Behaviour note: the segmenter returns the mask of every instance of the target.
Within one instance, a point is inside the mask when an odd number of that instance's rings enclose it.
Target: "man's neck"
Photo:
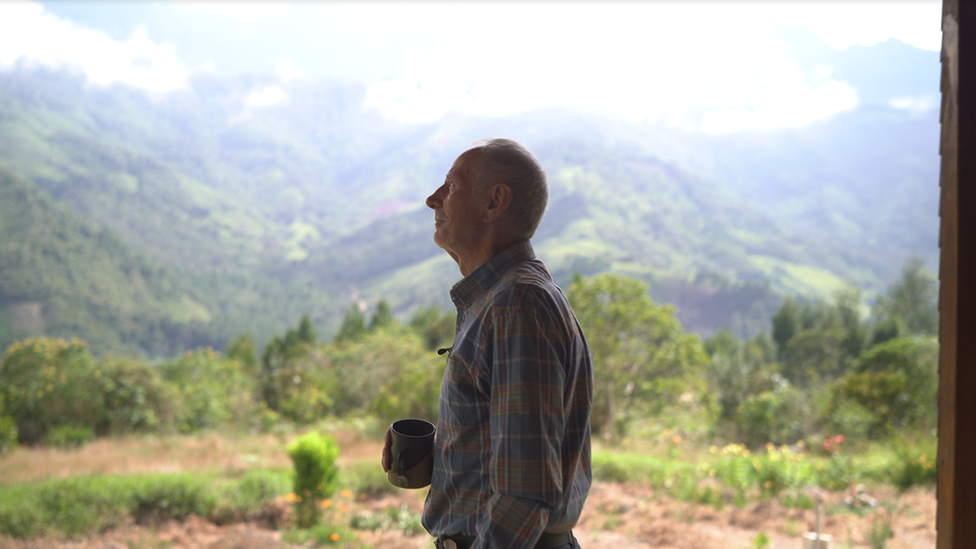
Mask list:
[[[466,277],[496,256],[522,240],[514,237],[505,239],[486,239],[483,245],[471,251],[473,252],[462,257],[455,254],[450,254],[458,264],[462,276]]]

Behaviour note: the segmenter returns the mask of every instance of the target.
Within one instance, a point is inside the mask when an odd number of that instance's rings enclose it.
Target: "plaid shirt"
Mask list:
[[[582,332],[568,302],[526,240],[501,253],[456,284],[450,293],[458,312],[456,335],[441,389],[432,482],[421,521],[431,535],[442,537],[464,535],[477,537],[473,548],[530,549],[543,532],[566,532],[576,524],[592,481],[589,418],[592,400],[593,375],[591,357]]]

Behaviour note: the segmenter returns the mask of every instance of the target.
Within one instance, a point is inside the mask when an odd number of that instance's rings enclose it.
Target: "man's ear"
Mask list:
[[[483,221],[486,223],[490,223],[496,220],[506,212],[512,201],[512,191],[509,185],[503,184],[495,184],[488,190],[487,194],[488,202]]]

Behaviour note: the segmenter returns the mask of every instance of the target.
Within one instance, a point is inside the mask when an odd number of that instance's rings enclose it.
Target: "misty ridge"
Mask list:
[[[784,296],[828,299],[850,284],[863,288],[865,310],[912,256],[934,271],[938,255],[938,113],[893,100],[937,94],[938,55],[891,40],[872,47],[853,46],[842,52],[811,43],[797,49],[802,67],[828,61],[858,92],[858,107],[804,127],[711,134],[552,108],[499,117],[448,115],[433,123],[402,123],[364,106],[366,87],[332,80],[194,76],[189,90],[153,95],[121,85],[94,87],[73,71],[23,67],[0,71],[0,227],[5,245],[0,253],[0,345],[29,335],[82,336],[98,353],[116,349],[162,357],[202,344],[220,348],[245,332],[264,343],[307,314],[323,335],[335,334],[350,303],[373,309],[382,298],[402,320],[431,305],[449,309],[448,289],[459,277],[455,265],[431,242],[432,216],[423,204],[459,152],[481,136],[508,136],[527,144],[549,173],[551,202],[533,245],[564,288],[574,275],[622,274],[646,282],[655,302],[675,305],[684,328],[706,337],[725,327],[744,339],[766,330]]]

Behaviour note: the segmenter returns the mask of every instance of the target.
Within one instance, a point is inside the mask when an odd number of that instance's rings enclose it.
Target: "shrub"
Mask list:
[[[77,448],[86,444],[92,440],[93,436],[92,428],[84,427],[74,427],[66,425],[53,427],[47,431],[43,442],[47,445],[58,448]]]
[[[150,365],[131,359],[110,357],[100,363],[104,408],[97,430],[99,434],[123,435],[138,432],[149,432],[164,429],[175,424],[175,420],[183,400],[173,386],[164,383],[157,369]]]
[[[79,340],[66,341],[62,339],[34,338],[12,344],[0,364],[0,398],[4,401],[7,414],[14,420],[21,443],[33,444],[43,441],[50,428],[63,426],[95,428],[103,408],[102,394],[98,378],[101,374],[83,342]]]
[[[16,448],[18,444],[18,433],[16,424],[11,416],[5,415],[3,398],[0,394],[0,456]]]
[[[299,497],[297,507],[298,525],[303,528],[308,528],[318,521],[320,510],[318,502],[334,492],[338,475],[338,468],[334,465],[339,451],[333,439],[312,431],[298,438],[288,445],[287,450],[295,469],[293,484],[294,493]]]
[[[387,474],[382,471],[373,461],[354,463],[343,469],[341,486],[355,493],[366,494],[396,493],[399,489],[392,485],[388,480]]]
[[[10,416],[0,415],[0,456],[14,449],[18,446],[18,434],[17,427],[14,421]]]
[[[740,440],[744,440],[748,447],[755,448],[769,442],[777,444],[791,443],[801,438],[804,433],[804,420],[810,415],[805,409],[804,396],[799,390],[786,384],[775,391],[767,391],[747,397],[738,408],[734,421]]]
[[[102,531],[122,524],[128,514],[130,501],[129,488],[125,480],[117,477],[106,479],[94,477],[77,477],[50,481],[40,485],[36,495],[40,514],[40,525],[46,530],[53,530],[64,535],[77,536],[93,531]]]
[[[419,336],[413,333],[391,329],[378,329],[355,341],[346,341],[328,348],[326,370],[331,380],[336,413],[342,415],[363,411],[374,413],[386,424],[402,417],[436,418],[440,384],[446,359],[426,350]]]
[[[217,504],[217,500],[211,479],[204,477],[186,474],[177,475],[152,475],[137,477],[130,482],[130,497],[131,512],[139,522],[154,522],[172,518],[181,519],[192,514],[208,516]]]
[[[937,481],[937,446],[935,442],[926,441],[918,444],[907,444],[896,447],[897,464],[891,469],[891,481],[902,491],[906,490],[915,485],[932,484]]]
[[[243,374],[239,361],[222,358],[210,348],[190,351],[178,359],[162,366],[163,377],[182,395],[183,407],[181,417],[177,419],[182,432],[191,432],[215,428],[229,424],[245,425],[254,406],[252,398],[253,382]]]

